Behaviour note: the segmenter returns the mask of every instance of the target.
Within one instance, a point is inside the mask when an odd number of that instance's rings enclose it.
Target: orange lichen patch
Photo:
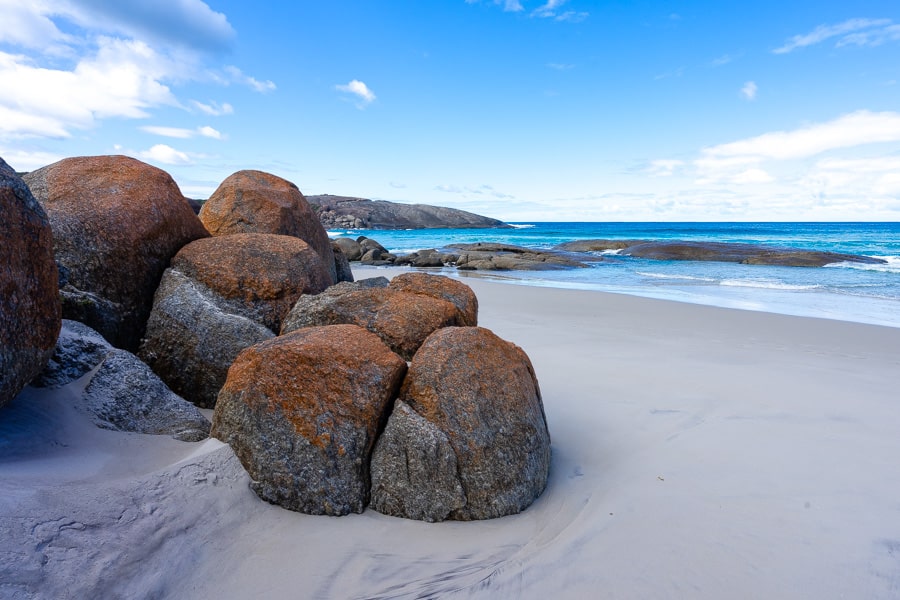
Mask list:
[[[412,272],[402,274],[393,278],[390,283],[390,288],[425,296],[436,298],[450,302],[457,308],[460,314],[458,324],[464,326],[477,326],[478,302],[476,296],[469,286],[447,277],[422,273]]]
[[[262,304],[267,326],[278,331],[282,319],[301,295],[319,293],[329,286],[331,280],[321,259],[304,241],[291,236],[263,234],[237,234],[199,240],[184,247],[172,260],[172,266],[192,279],[202,283],[223,297],[241,302],[250,308],[259,309]]]
[[[385,411],[398,390],[406,369],[406,363],[392,352],[374,335],[355,325],[306,328],[247,348],[237,358],[229,371],[227,380],[220,394],[240,394],[240,400],[248,405],[252,411],[260,410],[279,413],[296,433],[314,446],[324,449],[334,442],[334,431],[347,424],[366,429],[372,444]],[[340,456],[347,451],[341,444],[334,449]]]
[[[282,178],[261,171],[245,170],[234,173],[225,179],[203,206],[200,213],[200,219],[210,232],[215,236],[243,233],[262,233],[294,236],[306,241],[327,265],[334,259],[330,241],[316,214],[296,185]]]

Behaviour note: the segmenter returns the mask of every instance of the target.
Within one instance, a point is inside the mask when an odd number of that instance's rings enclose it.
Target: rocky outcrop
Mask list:
[[[339,245],[333,243],[332,248],[334,257],[335,279],[335,283],[344,282],[353,282],[354,278],[349,261]]]
[[[47,213],[53,233],[55,257],[60,266],[62,307],[63,316],[84,322],[98,331],[115,346],[132,350],[137,348],[152,304],[153,294],[170,259],[185,244],[208,234],[170,176],[159,169],[125,156],[71,157],[28,174],[24,178]]]
[[[406,370],[406,363],[392,352],[375,335],[353,325],[303,329],[248,348],[238,356],[219,395],[213,421],[212,435],[230,444],[252,479],[251,488],[263,499],[292,510],[313,514],[340,515],[363,511],[368,501],[370,486],[369,466],[371,451],[387,410],[399,387]]]
[[[334,283],[336,279],[333,253],[331,243],[315,212],[295,184],[277,176],[260,171],[246,170],[237,172],[226,178],[204,204],[200,212],[200,219],[213,236],[241,233],[260,233],[293,236],[304,240],[320,256]]]
[[[456,253],[442,252],[436,249],[424,249],[402,256],[398,256],[394,263],[396,266],[408,265],[413,267],[426,268],[438,268],[446,266],[454,266],[459,257]]]
[[[456,306],[442,299],[386,288],[352,288],[353,284],[342,284],[331,288],[322,294],[302,296],[293,307],[282,328],[282,334],[308,327],[342,324],[355,324],[377,334],[388,347],[408,361],[428,336],[437,329],[460,324],[460,313]]]
[[[11,167],[0,158],[0,241],[0,339],[0,408],[8,402],[43,369],[53,352],[60,329],[61,315],[58,285],[58,272],[54,261],[51,228],[45,213],[28,188]]]
[[[478,304],[477,297],[470,287],[459,281],[447,277],[422,273],[405,273],[395,276],[390,283],[390,288],[440,299],[452,303],[459,311],[458,324],[464,326],[477,326]]]
[[[583,261],[576,260],[559,252],[540,250],[505,244],[483,243],[450,245],[449,247],[459,251],[459,255],[455,263],[456,267],[463,270],[495,271],[500,270],[552,270],[570,268],[581,268],[589,266]],[[593,258],[592,263],[600,259]]]
[[[348,261],[359,261],[363,253],[362,247],[359,242],[355,239],[347,237],[338,237],[333,240],[333,244],[341,249]]]
[[[174,393],[136,356],[126,351],[114,349],[103,361],[83,392],[79,407],[92,415],[96,424],[102,428],[146,434],[167,435],[182,441],[198,441],[208,437],[210,423],[195,406]]]
[[[175,392],[199,407],[214,408],[219,391],[226,380],[228,369],[241,351],[247,347],[275,337],[269,328],[247,316],[238,313],[232,305],[205,285],[188,277],[176,269],[167,269],[156,295],[153,308],[139,355]]]
[[[80,322],[63,318],[62,327],[53,354],[42,372],[31,384],[35,387],[59,388],[72,382],[85,375],[100,364],[114,349],[112,345],[96,331]]]
[[[328,195],[308,196],[322,224],[327,229],[422,229],[445,228],[505,228],[509,226],[501,221],[456,209],[420,204],[405,204],[359,198]]]
[[[186,246],[172,259],[171,267],[192,280],[202,284],[214,292],[236,313],[257,321],[275,332],[280,330],[282,320],[302,294],[317,294],[333,283],[319,255],[305,242],[296,237],[264,234],[235,234],[199,240]]]
[[[570,252],[600,252],[617,249],[621,255],[656,260],[711,261],[758,265],[808,267],[820,267],[830,264],[844,262],[867,264],[885,264],[884,260],[865,256],[790,248],[783,248],[752,244],[677,240],[659,241],[624,240],[580,240],[557,245],[558,250]]]
[[[485,329],[474,327],[440,329],[427,339],[413,359],[401,393],[399,408],[389,419],[383,444],[380,440],[373,456],[373,507],[393,515],[435,521],[447,518],[465,520],[492,518],[519,512],[531,504],[546,487],[550,461],[550,441],[540,393],[532,365],[522,350]]]

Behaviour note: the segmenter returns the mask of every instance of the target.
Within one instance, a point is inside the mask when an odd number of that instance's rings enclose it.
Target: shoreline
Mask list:
[[[340,518],[306,516],[266,504],[255,497],[229,449],[214,440],[192,444],[154,437],[90,429],[65,411],[32,423],[39,405],[58,409],[68,388],[51,399],[31,391],[11,404],[18,438],[30,444],[23,452],[0,454],[0,570],[51,595],[57,589],[76,595],[245,598],[264,593],[272,597],[594,597],[621,598],[896,597],[900,582],[896,553],[900,545],[900,476],[896,376],[900,369],[900,329],[713,307],[591,291],[504,285],[478,278],[464,278],[480,299],[479,323],[526,350],[539,379],[552,441],[552,471],[546,492],[523,513],[490,521],[429,524],[388,517],[372,511]],[[407,269],[353,269],[358,279]]]

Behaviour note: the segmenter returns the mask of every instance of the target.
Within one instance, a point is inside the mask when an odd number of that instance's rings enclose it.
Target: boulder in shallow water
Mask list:
[[[385,415],[402,382],[407,364],[383,344],[377,336],[354,324],[302,329],[248,348],[238,356],[219,395],[213,421],[212,435],[231,445],[252,480],[251,488],[263,499],[289,509],[311,514],[339,515],[363,511],[368,501],[370,485],[369,464],[377,433],[384,423]]]
[[[61,313],[58,286],[59,275],[54,261],[51,228],[46,214],[22,179],[0,158],[0,408],[10,401],[36,376],[43,370],[53,352],[61,324]]]

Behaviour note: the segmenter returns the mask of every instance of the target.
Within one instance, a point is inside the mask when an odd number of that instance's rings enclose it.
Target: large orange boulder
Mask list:
[[[319,256],[303,241],[295,237],[263,234],[236,234],[198,240],[186,246],[175,256],[158,289],[139,354],[176,393],[202,407],[214,407],[219,390],[224,383],[231,363],[244,348],[270,338],[280,329],[283,318],[301,295],[319,293],[327,287],[330,279]]]
[[[28,188],[10,167],[0,158],[0,258],[0,407],[5,404],[43,370],[53,353],[61,325],[61,314],[58,287],[58,271],[54,261],[51,228],[45,213]]]
[[[204,204],[200,212],[200,219],[213,236],[241,233],[261,233],[285,235],[297,237],[305,241],[318,253],[332,278],[332,282],[338,281],[331,242],[316,214],[296,185],[280,177],[262,171],[242,170],[227,177]]]
[[[534,501],[546,487],[550,461],[550,439],[536,376],[527,355],[518,347],[481,327],[454,327],[437,330],[426,341],[412,360],[400,397],[372,458],[372,507],[387,514],[431,521],[485,519],[520,512]]]
[[[115,346],[131,350],[137,349],[152,305],[154,292],[170,259],[185,243],[209,236],[172,178],[161,170],[126,156],[98,156],[66,159],[25,175],[24,179],[48,215],[53,234],[55,257],[60,267],[63,317],[84,322],[98,331]]]
[[[441,299],[388,288],[341,283],[318,295],[302,296],[290,311],[282,326],[282,334],[306,327],[340,324],[356,324],[376,334],[395,352],[405,359],[410,360],[427,337],[439,328],[461,324],[459,311],[453,304]]]
[[[460,312],[459,324],[465,326],[477,326],[478,304],[477,297],[470,287],[461,282],[448,277],[417,272],[410,272],[397,275],[391,280],[390,288],[445,300],[452,303]]]
[[[353,324],[303,329],[247,348],[234,361],[216,404],[211,435],[231,445],[252,480],[251,487],[263,499],[289,509],[312,514],[340,515],[363,511],[368,501],[370,484],[369,465],[371,451],[388,409],[400,386],[406,370],[406,363],[386,347],[377,336]]]

